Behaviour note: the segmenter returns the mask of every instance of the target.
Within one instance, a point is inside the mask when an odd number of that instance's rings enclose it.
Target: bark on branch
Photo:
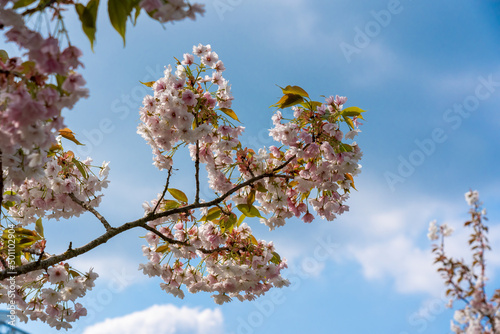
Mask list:
[[[292,178],[292,176],[275,174],[288,165],[295,157],[295,155],[286,161],[269,172],[254,177],[244,182],[237,185],[233,188],[219,197],[209,202],[201,203],[197,203],[159,213],[152,212],[144,217],[131,222],[126,223],[116,228],[111,227],[104,218],[96,210],[75,198],[75,202],[91,212],[101,221],[106,228],[106,232],[100,236],[83,246],[74,249],[70,248],[65,252],[58,255],[55,255],[41,261],[31,262],[17,267],[13,270],[6,269],[0,272],[0,281],[12,276],[17,276],[41,269],[45,269],[56,264],[78,256],[87,252],[105,243],[112,238],[121,233],[137,227],[142,227],[156,234],[160,232],[146,224],[156,219],[180,213],[187,213],[191,210],[216,205],[222,202],[231,195],[241,189],[265,178]],[[163,240],[177,244],[184,244],[180,241],[167,238],[160,233],[160,236]],[[215,250],[211,250],[199,249],[205,253],[211,253],[220,250],[225,250],[225,248],[219,248]]]

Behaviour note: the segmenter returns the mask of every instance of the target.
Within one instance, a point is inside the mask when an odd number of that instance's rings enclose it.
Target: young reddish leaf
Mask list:
[[[84,146],[84,144],[80,143],[75,137],[73,132],[68,128],[64,128],[64,129],[57,130],[61,136],[67,139],[72,141],[78,145],[80,145]]]
[[[303,107],[307,109],[311,109],[315,111],[316,109],[322,105],[323,105],[323,103],[316,101],[306,101],[301,103],[300,103]]]
[[[309,98],[309,96],[307,92],[305,90],[298,86],[292,86],[288,85],[287,87],[283,88],[279,87],[282,89],[284,95],[285,94],[291,94],[298,95],[300,96]]]
[[[232,109],[226,108],[220,108],[220,110],[233,119],[239,122],[240,122],[236,114]]]
[[[181,191],[177,189],[171,188],[169,188],[168,191],[174,198],[182,202],[187,203],[188,201],[188,199],[184,192]]]

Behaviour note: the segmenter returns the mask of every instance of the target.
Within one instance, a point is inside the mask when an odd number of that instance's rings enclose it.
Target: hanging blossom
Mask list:
[[[330,96],[322,103],[309,100],[307,93],[297,86],[283,88],[284,97],[276,106],[282,109],[292,105],[293,117],[287,121],[279,109],[273,117],[273,127],[269,132],[278,145],[256,151],[242,146],[239,138],[245,129],[232,123],[239,118],[231,108],[233,99],[230,83],[222,76],[225,66],[211,46],[200,44],[178,61],[174,72],[171,66],[166,67],[163,77],[154,82],[147,83],[153,90],[153,95],[145,96],[140,113],[138,132],[151,147],[154,155],[153,164],[171,175],[176,151],[186,144],[197,169],[200,163],[205,165],[209,185],[217,199],[210,202],[199,198],[199,176],[196,176],[197,186],[193,210],[181,210],[188,205],[188,198],[182,191],[166,186],[164,194],[144,205],[146,217],[158,212],[181,211],[163,216],[148,223],[151,231],[144,237],[149,244],[142,249],[149,262],[140,267],[147,276],[160,276],[164,282],[160,285],[167,293],[183,298],[183,284],[189,292],[207,291],[212,293],[216,303],[223,303],[235,298],[242,300],[252,300],[274,287],[282,287],[290,283],[281,276],[281,270],[286,268],[286,260],[280,258],[272,243],[255,239],[249,225],[242,222],[247,217],[256,217],[271,229],[284,225],[287,218],[298,217],[308,224],[315,219],[315,215],[330,221],[350,208],[344,203],[348,198],[350,189],[354,187],[353,178],[362,169],[358,163],[362,154],[357,144],[344,142],[358,135],[362,109],[354,107],[343,109],[346,97]],[[345,135],[339,127],[344,122],[348,124],[349,130]],[[174,199],[164,199],[167,189]]]
[[[88,96],[88,91],[84,88],[85,80],[75,70],[82,65],[78,59],[82,54],[78,48],[71,46],[61,50],[58,40],[52,36],[44,37],[39,33],[27,27],[22,16],[11,9],[6,9],[7,1],[2,1],[0,5],[0,24],[3,28],[7,41],[15,43],[24,53],[25,58],[9,57],[5,52],[0,59],[0,153],[2,157],[5,181],[4,185],[20,184],[27,178],[43,178],[43,168],[48,161],[47,152],[56,141],[57,130],[65,127],[61,111],[65,108],[71,109],[80,98]]]
[[[44,237],[42,220],[75,217],[86,211],[78,201],[90,208],[98,205],[102,196],[98,193],[108,185],[107,174],[109,169],[106,162],[96,171],[92,171],[91,158],[81,161],[70,151],[63,151],[58,132],[65,127],[61,111],[65,108],[71,109],[80,98],[89,96],[83,77],[75,71],[82,65],[79,60],[82,54],[78,48],[70,45],[62,50],[59,41],[51,36],[45,37],[25,25],[24,17],[8,7],[13,1],[0,1],[0,23],[8,42],[14,43],[23,53],[21,57],[11,56],[4,52],[0,53],[0,164],[2,172],[1,203],[4,210],[1,214],[3,237],[0,241],[0,270],[14,271],[16,267],[35,263],[53,257],[45,250],[48,243]],[[87,290],[91,290],[98,275],[91,270],[84,274],[72,268],[66,263],[60,263],[43,270],[37,270],[15,277],[15,283],[7,279],[0,282],[0,301],[9,304],[14,292],[14,299],[19,310],[16,314],[22,321],[41,320],[58,329],[71,327],[70,323],[85,315],[86,310],[76,299],[84,296]],[[36,222],[37,230],[29,230],[23,227]],[[15,241],[15,248],[9,249],[9,241]]]
[[[430,223],[428,236],[430,240],[441,240],[440,245],[434,245],[432,250],[436,257],[435,261],[439,266],[438,270],[441,274],[447,287],[447,294],[450,298],[449,308],[456,301],[461,301],[466,303],[465,308],[456,310],[451,325],[451,329],[454,333],[465,334],[483,333],[488,334],[500,334],[500,289],[496,290],[489,299],[486,293],[486,283],[487,279],[485,275],[486,267],[485,252],[490,249],[487,237],[488,227],[484,224],[486,212],[479,200],[479,192],[471,190],[465,194],[465,198],[470,208],[471,219],[463,225],[473,229],[469,242],[472,252],[473,261],[472,265],[465,264],[462,260],[457,260],[447,256],[444,250],[444,238],[450,236],[453,230],[445,224],[439,226],[434,220]]]

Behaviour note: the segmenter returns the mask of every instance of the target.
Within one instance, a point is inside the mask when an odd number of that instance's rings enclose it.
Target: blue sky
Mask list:
[[[175,299],[159,289],[159,281],[148,278],[137,271],[138,264],[146,262],[141,253],[142,231],[131,231],[71,263],[82,270],[92,267],[101,275],[94,290],[84,299],[90,315],[76,324],[71,333],[205,333],[349,333],[428,334],[447,333],[452,312],[446,308],[442,282],[435,272],[426,235],[429,220],[436,219],[456,227],[455,236],[448,241],[452,254],[468,256],[464,248],[467,233],[460,228],[468,213],[463,194],[470,189],[478,189],[489,214],[493,252],[489,253],[490,286],[499,287],[500,257],[499,161],[500,121],[500,6],[498,1],[402,1],[207,0],[205,17],[169,25],[164,28],[142,15],[136,27],[128,27],[126,48],[109,23],[103,5],[100,14],[94,54],[72,15],[67,16],[73,42],[84,50],[84,73],[91,96],[66,113],[67,124],[87,146],[72,149],[81,156],[91,155],[97,163],[111,160],[111,182],[99,211],[115,226],[142,216],[142,201],[153,199],[162,190],[166,175],[154,169],[150,149],[136,131],[139,107],[147,89],[138,82],[159,79],[164,67],[199,43],[211,44],[227,68],[225,76],[231,83],[235,100],[233,107],[246,129],[244,143],[252,148],[273,145],[267,132],[273,109],[267,108],[281,97],[278,85],[301,85],[311,96],[346,95],[349,105],[368,110],[357,141],[364,152],[363,171],[356,182],[357,190],[348,201],[352,209],[334,222],[316,220],[311,226],[292,219],[286,226],[271,232],[256,221],[251,226],[262,239],[275,241],[278,251],[290,262],[287,274],[293,285],[270,293],[254,302],[215,305],[208,294],[187,295],[184,300]],[[65,250],[69,241],[82,244],[101,233],[102,226],[91,215],[85,215],[78,219],[45,224],[52,252]],[[193,195],[190,159],[179,160],[173,186]],[[56,332],[40,323],[19,326],[35,334]]]

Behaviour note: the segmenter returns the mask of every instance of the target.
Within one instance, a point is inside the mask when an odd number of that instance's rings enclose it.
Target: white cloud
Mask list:
[[[370,180],[363,179],[358,186],[360,190],[349,200],[350,212],[339,218],[336,224],[324,226],[318,234],[336,236],[335,240],[339,242],[340,248],[337,253],[343,257],[342,261],[355,261],[359,263],[362,275],[369,281],[392,281],[395,291],[402,293],[426,293],[435,297],[441,295],[444,288],[443,280],[437,273],[431,248],[432,243],[426,238],[429,221],[437,219],[439,224],[446,223],[455,228],[455,233],[446,240],[446,249],[448,254],[456,258],[464,258],[467,262],[471,257],[467,242],[470,230],[462,228],[468,217],[467,212],[468,208],[461,193],[451,199],[443,199],[436,195],[429,195],[416,192],[408,193],[391,193],[387,188]],[[487,276],[493,279],[498,273],[500,266],[500,255],[495,250],[500,248],[500,226],[490,224],[489,240],[494,252],[487,253],[488,269]]]
[[[364,247],[357,247],[351,246],[350,250],[363,269],[363,275],[368,279],[379,279],[391,277],[394,281],[396,291],[403,293],[410,293],[425,292],[433,294],[438,294],[441,292],[443,285],[440,278],[435,269],[432,265],[433,259],[429,249],[421,249],[415,246],[411,240],[402,235],[398,235],[384,242],[370,244]]]
[[[222,312],[218,309],[208,309],[200,310],[196,308],[183,307],[179,308],[173,305],[168,304],[166,305],[154,305],[145,310],[132,313],[125,316],[109,319],[88,327],[84,330],[83,334],[148,334],[152,333],[159,334],[178,334],[182,333],[199,334],[221,334],[224,332],[223,327],[223,317]]]

